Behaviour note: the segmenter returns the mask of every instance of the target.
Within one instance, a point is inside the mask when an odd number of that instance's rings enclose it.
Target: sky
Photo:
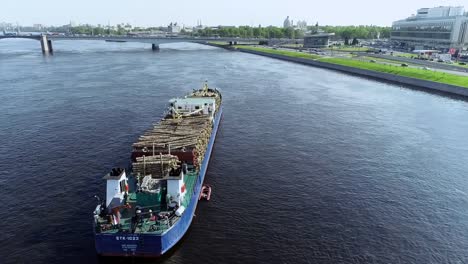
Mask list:
[[[148,0],[0,0],[0,22],[18,23],[25,26],[34,24],[53,25],[64,25],[72,21],[78,24],[108,24],[129,23],[134,26],[157,26],[166,25],[172,22],[177,22],[182,25],[191,26],[197,25],[197,21],[201,19],[203,25],[215,26],[220,25],[235,25],[266,26],[270,25],[281,26],[287,15],[295,21],[304,20],[310,25],[317,23],[321,25],[371,25],[390,26],[393,21],[405,18],[415,13],[418,8],[425,7],[432,7],[444,5],[463,6],[468,10],[468,0],[352,0],[319,1],[315,0],[236,0],[232,1],[218,0],[178,0],[174,1]]]

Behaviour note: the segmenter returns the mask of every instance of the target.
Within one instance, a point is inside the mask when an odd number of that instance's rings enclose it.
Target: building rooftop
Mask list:
[[[453,18],[459,16],[464,16],[468,15],[465,11],[463,6],[438,6],[440,7],[426,8],[421,8],[417,10],[417,14],[409,17],[408,18],[396,21],[397,22],[411,21],[437,19],[442,19]]]

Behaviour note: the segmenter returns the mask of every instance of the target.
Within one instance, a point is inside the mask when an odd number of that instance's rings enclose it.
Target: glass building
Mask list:
[[[402,46],[411,49],[438,49],[447,50],[451,48],[460,49],[468,47],[468,16],[463,7],[437,7],[433,8],[422,8],[417,11],[417,14],[405,19],[393,22],[391,35],[391,39],[400,42]]]

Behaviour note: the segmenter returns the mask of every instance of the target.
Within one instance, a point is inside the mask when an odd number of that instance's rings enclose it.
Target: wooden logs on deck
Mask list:
[[[133,152],[145,155],[147,159],[154,155],[158,160],[159,153],[163,153],[187,151],[193,151],[194,157],[193,166],[198,166],[203,159],[212,129],[212,120],[207,116],[191,116],[189,117],[170,119],[163,119],[143,135],[139,137],[138,142],[133,144]],[[141,157],[136,159],[134,166],[134,172],[136,167],[139,173],[144,173],[140,170],[143,168],[141,164],[143,161]],[[153,171],[158,170],[157,165],[151,164],[155,166]]]
[[[153,178],[162,178],[166,176],[172,169],[177,169],[178,167],[179,160],[177,156],[171,155],[167,155],[146,156],[138,157],[136,162],[133,163],[133,171],[136,175],[140,175],[144,176],[148,175],[152,175]]]

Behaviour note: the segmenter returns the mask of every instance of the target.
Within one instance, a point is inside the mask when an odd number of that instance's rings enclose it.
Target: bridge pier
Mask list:
[[[42,50],[43,54],[48,54],[53,52],[52,43],[52,41],[48,39],[46,35],[41,35],[40,40]]]
[[[160,50],[159,45],[158,44],[154,44],[153,42],[152,47],[152,51],[154,51],[155,52]]]
[[[48,40],[49,53],[50,52],[52,55],[53,51],[52,40]]]

